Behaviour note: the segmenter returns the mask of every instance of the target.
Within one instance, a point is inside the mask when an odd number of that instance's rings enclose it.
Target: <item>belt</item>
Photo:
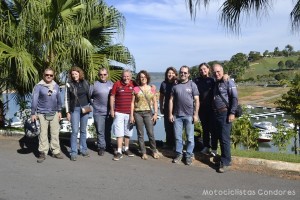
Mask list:
[[[223,107],[225,108],[214,109],[214,112],[219,113],[224,112],[228,110],[227,107]]]

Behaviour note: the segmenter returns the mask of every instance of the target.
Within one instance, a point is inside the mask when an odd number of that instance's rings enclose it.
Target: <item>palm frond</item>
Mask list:
[[[290,12],[290,17],[292,24],[292,31],[296,31],[299,30],[300,24],[300,0],[298,0],[295,5],[291,13]]]

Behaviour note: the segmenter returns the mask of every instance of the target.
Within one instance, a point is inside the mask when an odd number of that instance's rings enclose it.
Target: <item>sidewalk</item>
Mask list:
[[[300,178],[300,163],[292,163],[280,161],[268,160],[265,159],[249,158],[232,156],[232,162],[233,169],[241,169],[245,168],[250,169],[256,167],[264,168],[264,170],[277,170],[282,171],[293,172],[297,174],[299,173]],[[205,167],[215,168],[213,158],[206,156],[201,155],[200,152],[195,152],[195,159],[193,163],[194,166]],[[24,136],[24,132],[14,132],[16,131],[5,132],[2,130],[0,130],[0,140],[5,139],[19,140]],[[158,147],[162,145],[156,145],[161,155],[160,160],[168,162],[171,162],[174,156],[174,152],[172,150]],[[131,141],[131,148],[133,148],[135,152],[138,152],[137,147],[137,141]]]

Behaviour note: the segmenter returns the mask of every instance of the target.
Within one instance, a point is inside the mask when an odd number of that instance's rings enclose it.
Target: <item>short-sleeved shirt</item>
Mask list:
[[[159,105],[162,106],[163,106],[164,110],[167,111],[169,110],[169,102],[171,94],[172,89],[175,84],[176,83],[170,83],[166,81],[164,81],[161,83],[160,90],[159,90],[161,94],[164,94],[164,105]]]
[[[150,101],[150,105],[151,107],[151,102],[156,94],[156,93],[155,89],[151,88],[152,87],[148,85],[146,89],[142,91],[141,90],[139,86],[134,87],[133,95],[135,96],[134,109],[134,111],[150,111],[150,108],[147,99]]]
[[[133,81],[130,81],[129,84],[125,84],[121,81],[118,81],[114,83],[111,93],[111,95],[115,96],[115,109],[114,107],[115,112],[125,113],[126,114],[130,114],[131,108],[132,95],[134,86]]]
[[[93,100],[93,112],[94,114],[103,115],[108,115],[109,113],[109,99],[111,90],[113,86],[113,82],[109,80],[105,82],[96,81],[92,86],[91,91],[91,97]]]
[[[188,82],[184,83],[179,83],[172,88],[172,90],[171,94],[173,97],[173,109],[174,115],[179,116],[193,116],[194,112],[194,98],[195,96],[199,96],[199,92],[195,83],[189,80]]]

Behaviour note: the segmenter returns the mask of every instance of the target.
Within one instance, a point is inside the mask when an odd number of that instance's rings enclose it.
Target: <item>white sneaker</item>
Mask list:
[[[212,150],[210,153],[210,154],[212,157],[216,157],[217,154],[217,150]]]
[[[202,154],[208,154],[209,152],[209,148],[208,147],[204,147],[201,151]]]

